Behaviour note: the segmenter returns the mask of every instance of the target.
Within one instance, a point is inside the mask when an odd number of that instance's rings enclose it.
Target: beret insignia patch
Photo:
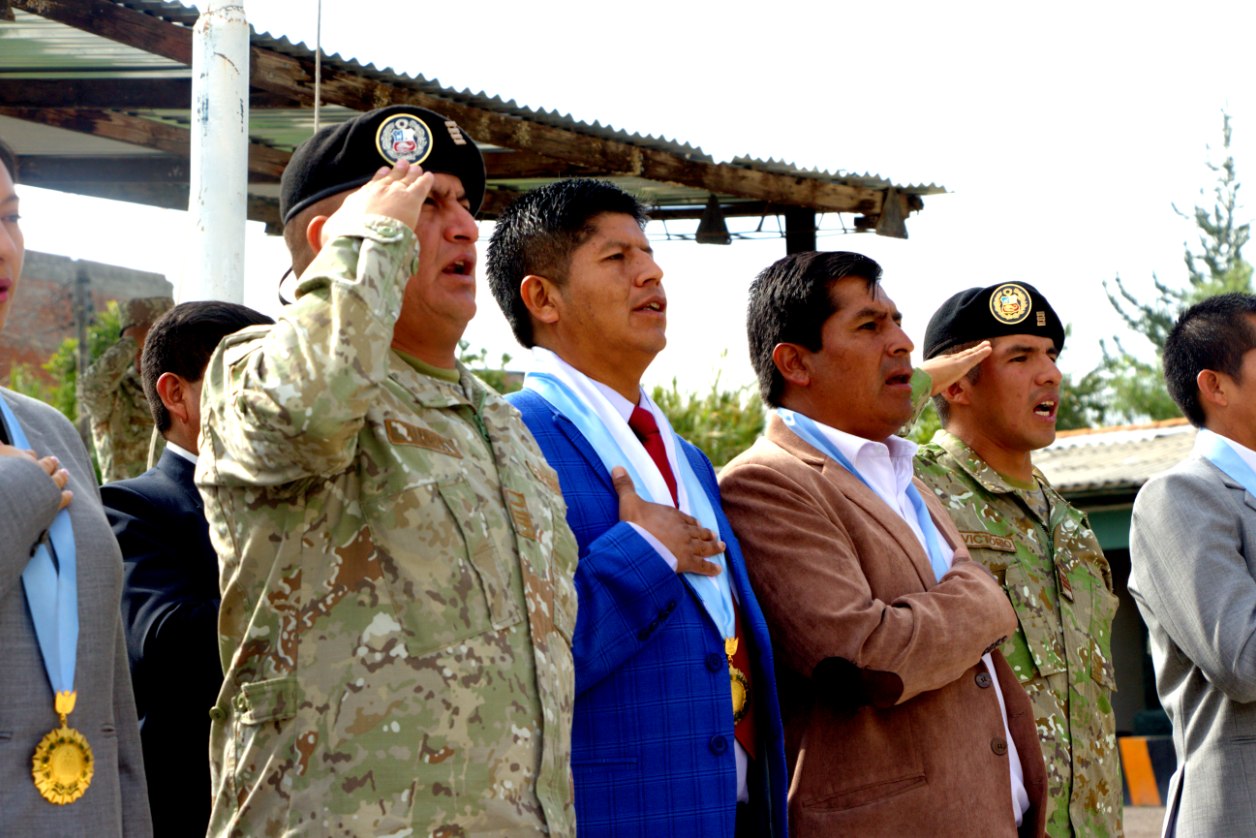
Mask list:
[[[1016,283],[1005,283],[994,290],[989,299],[989,306],[992,316],[999,322],[1010,325],[1022,322],[1029,316],[1032,308],[1032,300],[1027,290],[1022,286]]]
[[[427,158],[433,147],[431,131],[425,122],[416,115],[404,113],[396,114],[380,123],[376,136],[376,147],[383,158],[391,164],[403,158],[412,164],[420,164]]]

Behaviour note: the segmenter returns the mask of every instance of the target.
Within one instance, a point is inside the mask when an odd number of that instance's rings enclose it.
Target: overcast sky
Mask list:
[[[1171,283],[1185,282],[1181,248],[1195,231],[1172,212],[1210,198],[1209,146],[1220,147],[1223,108],[1231,114],[1240,180],[1256,169],[1256,112],[1248,51],[1256,15],[1252,3],[995,3],[643,2],[616,4],[537,2],[388,3],[377,0],[323,0],[322,42],[324,51],[546,109],[698,145],[719,161],[743,154],[836,171],[877,173],[899,183],[938,183],[951,193],[926,199],[924,212],[908,218],[909,241],[839,233],[841,220],[825,215],[819,247],[862,251],[884,264],[886,290],[904,313],[908,332],[919,342],[930,314],[945,297],[964,288],[1018,279],[1038,286],[1073,329],[1062,363],[1081,374],[1098,363],[1099,340],[1114,333],[1114,316],[1101,287],[1119,274],[1137,294],[1150,294],[1153,271]],[[784,239],[755,240],[722,247],[665,241],[662,225],[650,225],[669,298],[670,344],[650,372],[655,383],[677,375],[686,389],[704,389],[718,370],[725,385],[751,381],[744,336],[745,290],[754,274],[784,253]],[[25,189],[22,209],[29,248],[179,275],[186,262],[185,215]],[[314,0],[244,0],[255,29],[315,44]],[[250,224],[246,302],[271,307],[275,279],[286,264],[282,245]],[[467,334],[473,345],[520,355],[483,281],[479,313]]]

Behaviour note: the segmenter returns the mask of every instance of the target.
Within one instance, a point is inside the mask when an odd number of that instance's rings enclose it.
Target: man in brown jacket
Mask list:
[[[794,836],[867,835],[994,836],[1043,834],[1045,773],[1030,704],[996,647],[1018,624],[1005,596],[988,572],[972,561],[941,505],[912,481],[913,444],[894,435],[913,415],[911,342],[900,326],[901,315],[879,286],[880,266],[854,253],[805,253],[787,257],[765,270],[752,285],[748,324],[751,354],[764,400],[773,408],[764,437],[725,468],[720,479],[725,509],[744,548],[747,566],[777,647],[778,679],[791,775],[789,818]]]

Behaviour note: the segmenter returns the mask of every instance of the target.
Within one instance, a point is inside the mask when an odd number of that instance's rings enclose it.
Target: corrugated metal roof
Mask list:
[[[1152,476],[1171,467],[1190,454],[1197,431],[1183,418],[1139,426],[1123,426],[1060,434],[1054,444],[1034,455],[1034,462],[1055,487],[1064,494],[1081,493],[1134,492]]]
[[[860,207],[841,211],[876,214],[883,196],[892,188],[909,201],[908,211],[920,208],[919,196],[945,193],[937,184],[897,185],[884,176],[804,168],[780,160],[742,157],[720,164],[699,147],[672,138],[634,133],[596,121],[586,122],[553,110],[520,106],[514,99],[442,85],[439,81],[335,54],[322,57],[324,72],[375,82],[479,111],[624,146],[645,152],[660,152],[675,160],[711,167],[706,175],[680,175],[674,162],[654,171],[620,167],[601,172],[637,194],[649,206],[697,216],[713,191],[725,206],[742,204],[746,213],[763,214],[778,211],[782,202],[832,212],[838,206]],[[23,79],[108,79],[112,80],[191,79],[191,69],[185,64],[111,39],[60,21],[69,12],[47,12],[34,0],[14,0],[15,22],[0,23],[0,85]],[[117,149],[118,142],[84,133],[74,140],[71,132],[41,123],[28,104],[26,112],[0,116],[6,137],[20,156],[151,154],[151,150],[138,145],[130,152]],[[248,132],[253,143],[288,153],[313,132],[313,109],[271,101],[276,107],[252,107]],[[108,4],[158,19],[171,26],[188,30],[196,25],[199,9],[169,0],[103,0]],[[312,63],[314,50],[306,44],[252,29],[251,44],[255,49]],[[164,109],[148,100],[125,109],[126,116],[183,128],[189,126],[189,109]],[[506,195],[555,179],[554,172],[532,170],[519,177],[490,180],[490,188],[497,187]],[[740,169],[773,176],[774,189],[746,186],[751,182],[734,174]],[[326,106],[320,110],[322,122],[344,121],[356,112],[347,107]],[[270,197],[274,186],[263,177],[250,184],[250,194]],[[850,203],[811,197],[849,187]],[[581,160],[562,158],[579,170]],[[545,153],[564,157],[552,145]],[[92,22],[84,17],[77,25],[92,27]],[[817,182],[803,189],[796,185]]]
[[[7,75],[28,69],[45,77],[50,73],[88,73],[99,76],[144,72],[190,76],[190,67],[81,30],[77,30],[19,10],[16,23],[0,27],[0,69]],[[594,136],[670,152],[688,159],[716,162],[698,146],[665,137],[630,132],[596,121],[588,123],[554,110],[529,108],[498,95],[448,87],[422,75],[403,73],[336,54],[323,54],[324,66],[388,82],[404,81],[427,94]],[[800,167],[785,161],[740,156],[729,162],[744,167],[873,188],[895,186],[901,192],[923,195],[945,193],[945,188],[936,184],[896,185],[880,174],[852,174]],[[276,147],[292,149],[313,129],[312,113],[309,109],[284,110],[267,113],[263,119],[251,119],[250,132],[256,126],[258,139],[271,140]],[[167,0],[124,0],[121,5],[188,28],[194,26],[200,13],[197,7]],[[315,52],[312,46],[251,28],[253,45],[297,58],[308,58]],[[346,108],[326,107],[321,116],[327,122],[343,121],[354,114]],[[279,137],[296,123],[301,123],[297,136]]]

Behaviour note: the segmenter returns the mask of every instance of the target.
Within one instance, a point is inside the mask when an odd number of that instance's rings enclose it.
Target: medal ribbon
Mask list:
[[[672,496],[657,466],[627,424],[595,387],[572,380],[545,349],[537,347],[532,350],[537,367],[525,376],[523,387],[535,392],[573,423],[597,454],[608,473],[617,465],[625,467],[639,496],[655,503],[673,506]],[[654,416],[677,479],[680,510],[693,516],[704,527],[718,534],[718,521],[707,494],[675,438],[675,434],[666,417],[642,390],[639,405]],[[731,638],[736,634],[731,587],[724,553],[705,559],[720,567],[722,572],[713,577],[687,573],[690,582],[722,637]]]
[[[76,547],[68,507],[57,512],[48,531],[48,539],[40,542],[22,574],[23,585],[47,675],[55,694],[73,694],[79,624],[77,600]],[[20,449],[30,449],[27,438],[6,400],[0,395],[0,413],[9,431],[13,446]],[[56,553],[57,563],[53,561],[52,550]],[[58,708],[65,706],[58,700]]]
[[[830,457],[895,509],[894,499],[883,497],[864,477],[849,460],[820,430],[814,421],[808,417],[785,408],[777,408],[777,413],[787,426],[799,436],[814,447]],[[940,580],[950,568],[944,556],[938,531],[918,490],[912,482],[907,483],[906,494],[916,514],[917,522],[924,537],[926,548],[936,579]]]
[[[1196,446],[1201,455],[1207,459],[1242,486],[1251,496],[1256,497],[1256,473],[1223,437],[1202,427],[1198,432]]]

